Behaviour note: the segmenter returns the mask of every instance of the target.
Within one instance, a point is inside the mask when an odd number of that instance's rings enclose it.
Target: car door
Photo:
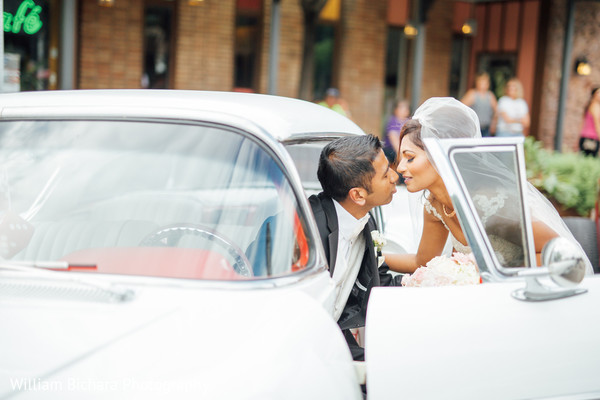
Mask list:
[[[366,327],[366,360],[367,386],[370,399],[418,398],[503,399],[530,398],[600,398],[600,380],[596,377],[600,364],[600,349],[596,338],[600,332],[600,312],[597,305],[600,300],[600,279],[588,275],[580,284],[561,281],[556,262],[540,267],[531,267],[536,261],[532,238],[530,210],[525,196],[526,186],[522,139],[424,140],[438,171],[444,180],[481,273],[483,284],[466,286],[375,288],[371,294]],[[495,236],[502,236],[514,245],[513,250],[503,253]],[[548,247],[544,258],[552,260],[551,254],[559,254],[562,250]],[[503,197],[506,206],[499,207],[492,201],[495,196]],[[484,179],[473,174],[473,170],[490,172]],[[487,196],[488,203],[481,202],[481,195]],[[577,266],[577,258],[568,262]],[[480,168],[472,169],[475,162]]]

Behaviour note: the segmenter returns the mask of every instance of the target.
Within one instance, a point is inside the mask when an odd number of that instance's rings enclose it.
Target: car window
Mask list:
[[[286,148],[294,161],[302,182],[304,188],[309,194],[321,192],[321,186],[317,176],[318,163],[320,154],[323,148],[329,141],[320,141],[318,142],[310,142],[287,145]]]
[[[321,140],[299,143],[287,144],[286,148],[294,162],[307,196],[317,194],[322,191],[322,187],[318,179],[317,173],[320,154],[325,145],[336,138],[335,136],[330,136]],[[385,223],[381,207],[376,207],[371,212],[372,217],[376,220],[378,226],[381,231],[385,232]]]
[[[0,123],[0,255],[5,259],[25,261],[63,260],[69,262],[72,270],[108,273],[203,279],[235,280],[287,275],[307,266],[311,255],[304,231],[305,223],[286,175],[270,153],[246,135],[219,127],[145,122],[96,121],[13,121]]]
[[[522,205],[522,192],[518,178],[518,167],[516,155],[513,149],[503,147],[489,148],[479,147],[475,152],[468,150],[454,150],[451,156],[461,183],[469,195],[471,203],[484,229],[490,244],[500,265],[507,268],[528,266],[527,246],[524,209]]]

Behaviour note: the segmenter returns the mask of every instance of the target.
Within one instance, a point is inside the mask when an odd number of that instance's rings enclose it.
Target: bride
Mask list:
[[[412,119],[406,122],[401,132],[397,171],[402,175],[408,192],[413,193],[423,191],[423,229],[419,246],[416,254],[385,254],[386,261],[391,270],[404,273],[413,273],[416,269],[442,253],[449,235],[454,250],[463,253],[471,253],[444,182],[430,161],[422,139],[427,137],[446,138],[481,138],[478,118],[474,111],[454,98],[431,98],[417,109]],[[576,241],[550,202],[529,183],[527,193],[532,216],[532,228],[537,261],[539,266],[543,246],[553,237],[562,236]],[[522,260],[522,247],[510,241],[510,224],[503,222],[500,230],[504,231],[502,235],[494,235],[488,230],[488,236],[501,263],[506,266],[511,266],[511,260]],[[485,210],[483,220],[503,209],[508,210],[510,205],[518,204],[515,194],[505,190],[501,194],[496,186],[496,194],[492,197],[485,197],[486,201],[481,203],[492,209]],[[476,166],[488,179],[503,179],[497,167],[493,169],[484,163]],[[593,270],[590,262],[586,259],[587,274],[592,274]]]

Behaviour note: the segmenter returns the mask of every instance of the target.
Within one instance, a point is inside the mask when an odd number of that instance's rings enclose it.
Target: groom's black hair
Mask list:
[[[371,193],[371,181],[375,173],[373,162],[383,147],[378,137],[371,134],[368,135],[342,137],[331,142],[324,147],[320,155],[317,175],[325,194],[337,201],[342,201],[347,197],[350,190],[355,187],[362,187]]]

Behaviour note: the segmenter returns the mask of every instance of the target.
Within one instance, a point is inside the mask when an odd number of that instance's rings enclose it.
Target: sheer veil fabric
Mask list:
[[[436,97],[426,100],[415,112],[413,118],[421,124],[421,138],[481,138],[479,121],[475,112],[469,107],[451,97]],[[496,183],[496,187],[509,186],[511,180],[516,184],[514,174],[507,169],[500,161],[490,154],[481,153],[473,155],[473,162],[469,163],[465,173],[471,176],[470,180],[481,183],[482,191]],[[526,194],[531,217],[533,221],[542,221],[560,236],[566,238],[581,247],[573,236],[556,210],[546,197],[532,185],[527,183]],[[413,217],[413,227],[417,245],[422,232],[424,198],[428,193],[419,192],[409,195],[410,212]],[[502,209],[495,208],[494,212],[496,220],[503,219],[505,227],[511,225],[509,221],[511,215],[516,215],[514,207],[509,206],[519,204],[519,199],[509,197],[519,195],[514,192],[506,191]],[[585,257],[587,274],[593,274],[593,269],[589,260]],[[445,252],[451,251],[451,247],[446,244]]]

